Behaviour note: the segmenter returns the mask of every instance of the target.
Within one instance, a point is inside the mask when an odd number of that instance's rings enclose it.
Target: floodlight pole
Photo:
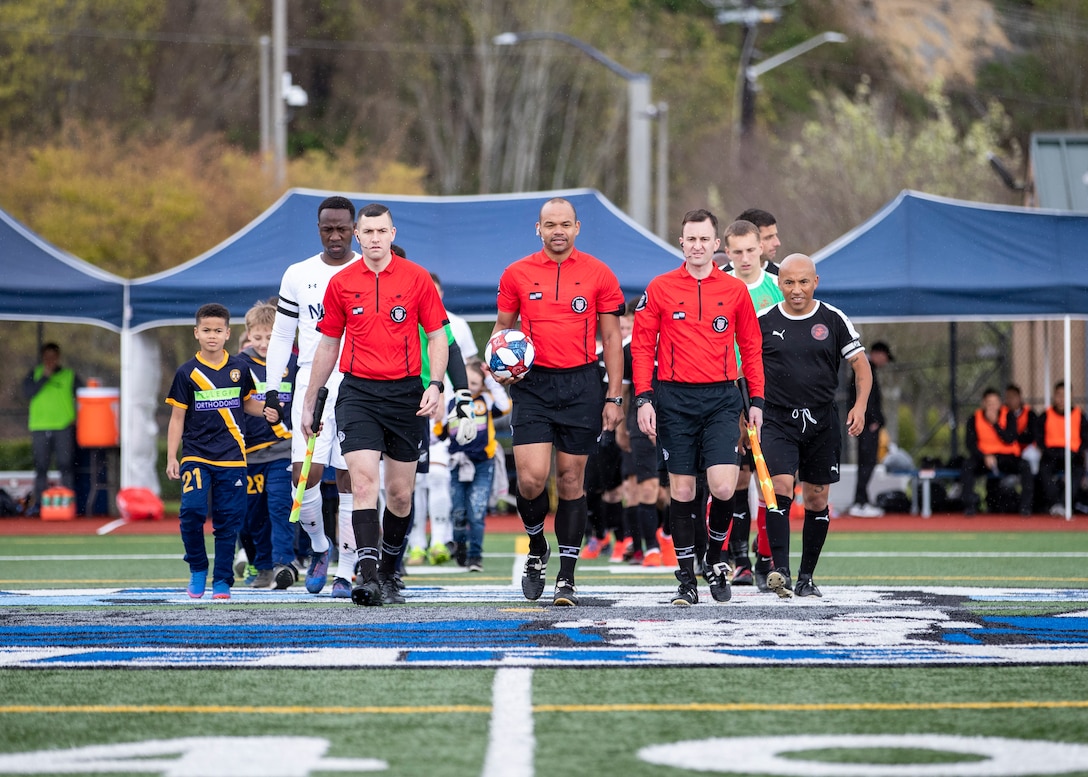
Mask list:
[[[632,72],[585,42],[564,33],[545,31],[532,31],[523,33],[505,32],[493,37],[494,45],[511,46],[527,41],[546,40],[561,42],[573,46],[627,81],[628,89],[628,214],[640,224],[650,230],[651,172],[651,133],[650,124],[654,111],[651,105],[651,78],[648,74]]]
[[[272,37],[273,63],[272,87],[273,91],[272,108],[273,143],[274,159],[274,179],[276,188],[281,191],[286,185],[287,134],[287,123],[283,76],[286,71],[286,33],[287,19],[286,0],[273,0],[273,33]]]

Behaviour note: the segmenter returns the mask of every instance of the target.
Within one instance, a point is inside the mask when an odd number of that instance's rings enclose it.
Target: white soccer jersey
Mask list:
[[[289,266],[283,275],[278,296],[277,311],[267,358],[268,374],[281,374],[287,363],[294,340],[296,328],[298,333],[298,367],[308,371],[322,336],[315,327],[323,312],[323,302],[327,286],[331,277],[360,258],[353,252],[351,260],[345,264],[333,266],[324,262],[319,254]]]

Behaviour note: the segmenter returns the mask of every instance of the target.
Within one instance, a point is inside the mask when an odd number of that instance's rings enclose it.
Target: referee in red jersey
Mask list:
[[[529,539],[529,552],[522,578],[523,595],[535,601],[544,593],[546,566],[552,552],[542,530],[550,505],[545,485],[550,472],[553,446],[556,454],[558,505],[555,516],[555,533],[561,559],[552,604],[571,607],[578,604],[574,573],[588,518],[584,485],[587,456],[595,450],[603,428],[613,430],[622,420],[623,353],[619,317],[623,314],[625,300],[616,276],[602,261],[573,247],[580,226],[572,203],[556,197],[543,204],[536,227],[543,249],[508,266],[500,278],[495,332],[514,327],[520,315],[522,330],[535,344],[535,361],[530,372],[518,378],[499,381],[511,387],[513,447],[517,477],[517,507]],[[606,397],[597,365],[596,338],[599,326],[610,395]]]
[[[721,270],[712,259],[720,243],[716,216],[703,209],[690,211],[683,217],[680,241],[685,259],[681,267],[653,278],[636,309],[631,346],[634,387],[640,430],[657,439],[670,481],[670,521],[677,559],[679,588],[671,603],[684,607],[699,602],[694,566],[696,520],[703,512],[696,503],[696,474],[705,467],[710,494],[723,501],[732,498],[739,472],[737,444],[742,401],[734,381],[738,376],[735,347],[739,348],[751,394],[750,424],[761,430],[764,381],[761,334],[747,284]],[[704,571],[713,598],[717,601],[729,600],[728,565],[719,562]]]
[[[369,606],[405,602],[392,576],[409,524],[417,462],[421,450],[420,417],[432,414],[440,404],[448,358],[445,309],[427,270],[390,252],[396,232],[388,207],[372,203],[359,210],[355,230],[363,258],[331,277],[323,300],[324,313],[316,325],[322,336],[314,357],[302,417],[302,434],[309,436],[314,423],[313,412],[318,388],[324,385],[337,362],[344,377],[336,401],[336,418],[342,452],[351,477],[353,496],[352,523],[359,552],[359,577],[351,598],[356,604]],[[431,378],[426,390],[420,380],[421,362],[420,326],[426,332]],[[381,526],[378,518],[379,464],[384,456],[386,505]],[[379,569],[379,538],[382,552]]]

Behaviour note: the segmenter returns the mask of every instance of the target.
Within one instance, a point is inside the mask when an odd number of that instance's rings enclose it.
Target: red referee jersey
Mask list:
[[[596,362],[596,334],[598,314],[623,314],[625,300],[617,278],[608,266],[593,256],[574,249],[563,262],[555,262],[542,250],[509,265],[500,278],[497,304],[500,312],[520,315],[522,330],[532,341],[535,349],[535,365],[552,368],[572,368]]]
[[[752,398],[764,397],[764,378],[762,356],[762,336],[748,289],[744,283],[715,267],[708,277],[698,281],[683,266],[652,279],[636,310],[631,345],[634,390],[637,395],[651,390],[656,356],[658,380],[685,383],[712,383],[736,379],[738,374],[733,341],[738,343]]]
[[[441,329],[447,322],[446,312],[428,272],[413,262],[394,255],[392,261],[379,273],[375,273],[362,261],[354,262],[331,278],[323,302],[324,311],[316,326],[322,334],[336,338],[346,335],[341,354],[340,371],[362,378],[376,380],[394,380],[421,374],[421,351],[419,326],[429,333]]]

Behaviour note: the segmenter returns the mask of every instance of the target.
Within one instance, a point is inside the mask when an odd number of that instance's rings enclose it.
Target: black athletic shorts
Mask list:
[[[842,443],[838,411],[834,403],[815,408],[788,408],[767,403],[764,409],[764,420],[761,436],[761,446],[771,476],[797,473],[801,482],[817,485],[825,485],[838,482],[840,478],[839,468]]]
[[[417,474],[429,474],[429,468],[430,430],[433,420],[429,416],[418,418],[421,423],[419,456],[417,462]]]
[[[391,459],[403,462],[418,461],[421,451],[427,448],[421,433],[421,418],[416,415],[424,390],[419,376],[395,380],[368,380],[345,374],[336,402],[336,419],[342,454],[363,450],[381,451]]]
[[[644,434],[638,432],[630,435],[630,451],[622,451],[622,474],[624,479],[635,476],[638,482],[657,479],[658,475],[658,454],[656,445]],[[628,420],[630,429],[630,417]]]
[[[572,369],[554,369],[534,366],[522,380],[510,387],[512,407],[511,423],[514,446],[537,443],[552,443],[558,451],[575,455],[587,455],[596,449],[602,430],[602,414],[605,394],[598,367],[595,363]]]
[[[739,432],[739,418],[742,405],[739,391],[732,382],[708,384],[689,384],[661,381],[655,387],[658,441],[667,472],[679,475],[694,475],[708,467],[725,464],[736,465],[738,456],[737,443]]]
[[[601,434],[601,439],[596,452],[590,454],[587,461],[585,480],[585,490],[589,493],[603,493],[619,487],[623,483],[622,464],[623,452],[616,443],[614,433],[606,431]]]

